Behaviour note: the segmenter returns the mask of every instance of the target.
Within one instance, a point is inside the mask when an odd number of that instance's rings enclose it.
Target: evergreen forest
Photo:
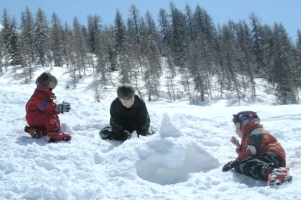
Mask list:
[[[192,9],[187,3],[184,9],[178,9],[171,1],[169,10],[159,9],[156,22],[149,11],[142,15],[134,4],[130,7],[128,17],[124,18],[117,9],[115,16],[114,23],[107,25],[101,24],[101,15],[87,15],[87,25],[80,24],[75,15],[72,24],[63,23],[57,14],[53,13],[48,20],[43,10],[39,9],[34,13],[27,7],[21,14],[20,26],[16,22],[15,16],[10,16],[5,7],[2,17],[0,35],[0,76],[10,67],[21,69],[25,84],[33,80],[33,66],[51,66],[68,68],[72,82],[68,87],[75,87],[79,79],[86,75],[87,68],[92,69],[98,87],[103,87],[112,84],[110,73],[118,71],[120,84],[131,83],[138,91],[142,90],[137,85],[138,79],[142,79],[147,101],[154,101],[160,97],[163,71],[169,71],[164,77],[170,100],[175,102],[181,97],[179,89],[188,97],[191,104],[197,104],[217,98],[225,98],[225,94],[231,93],[234,98],[240,101],[247,98],[256,100],[257,90],[256,80],[261,79],[266,81],[274,88],[279,104],[299,104],[298,89],[301,85],[301,33],[298,29],[296,41],[292,41],[284,27],[281,23],[275,23],[271,26],[265,24],[261,24],[260,19],[255,13],[250,13],[249,18],[236,22],[230,20],[225,24],[215,24],[212,18],[200,5]]]

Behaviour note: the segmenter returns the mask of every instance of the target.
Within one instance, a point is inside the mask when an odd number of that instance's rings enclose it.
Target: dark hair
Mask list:
[[[135,91],[134,87],[130,86],[132,85],[127,84],[123,84],[123,85],[118,87],[117,91],[117,95],[119,99],[122,99],[127,100],[132,99],[135,95]]]
[[[47,72],[42,73],[36,80],[36,84],[38,85],[41,85],[46,87],[53,88],[51,89],[55,88],[58,83],[58,82],[56,78],[56,77]]]

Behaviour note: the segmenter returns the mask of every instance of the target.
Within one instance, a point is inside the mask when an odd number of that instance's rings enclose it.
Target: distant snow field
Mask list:
[[[87,75],[78,81],[75,87],[66,87],[72,81],[67,69],[59,67],[48,68],[42,67],[34,67],[34,78],[26,85],[20,71],[15,72],[10,69],[0,75],[0,105],[1,110],[0,121],[1,132],[0,143],[1,154],[0,161],[0,199],[29,200],[68,200],[131,199],[166,199],[170,200],[181,199],[185,200],[202,199],[265,199],[293,200],[301,199],[300,181],[301,167],[301,142],[300,135],[301,105],[290,105],[280,106],[276,104],[273,88],[261,80],[257,80],[257,91],[258,97],[255,102],[247,99],[239,104],[231,99],[216,99],[199,106],[189,104],[184,98],[173,103],[162,98],[151,102],[146,101],[151,120],[151,126],[157,130],[156,134],[146,137],[138,137],[134,131],[131,139],[121,143],[117,141],[102,141],[99,136],[99,130],[109,124],[109,110],[111,102],[116,96],[118,81],[114,79],[116,86],[109,85],[100,88],[101,102],[95,102],[95,91],[93,83],[95,76]],[[293,183],[270,188],[264,181],[255,180],[232,171],[222,172],[221,168],[227,162],[236,158],[235,147],[230,142],[230,137],[236,135],[231,115],[243,110],[252,110],[258,112],[262,123],[266,129],[274,135],[283,146],[287,154],[287,163],[293,178]],[[58,78],[59,83],[53,92],[57,95],[56,102],[68,101],[71,105],[71,111],[59,116],[62,124],[62,128],[72,136],[71,142],[47,143],[46,138],[34,139],[24,132],[25,120],[25,105],[35,89],[35,79],[45,70],[49,71]],[[118,77],[118,71],[112,73],[112,77]]]

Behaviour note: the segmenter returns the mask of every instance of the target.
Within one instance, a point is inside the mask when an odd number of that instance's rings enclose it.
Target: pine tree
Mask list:
[[[16,27],[16,22],[14,18],[12,20],[11,31],[12,35],[10,41],[10,54],[11,64],[14,65],[21,65],[22,63],[22,59],[20,45],[20,35]]]
[[[112,47],[111,43],[109,43],[108,52],[109,57],[108,57],[110,65],[110,69],[113,71],[114,71],[118,70],[118,66],[117,61],[116,53],[113,47]]]
[[[101,27],[100,23],[101,19],[100,16],[96,15],[92,16],[88,16],[88,45],[91,53],[95,53],[97,54],[100,49],[100,40],[99,42],[101,31]]]
[[[163,49],[165,49],[170,46],[171,44],[172,37],[171,34],[171,26],[169,18],[167,13],[164,9],[160,9],[159,14],[159,20],[158,18],[159,24],[159,34],[162,42],[164,46]],[[164,55],[169,51],[165,50],[164,51],[163,55]]]
[[[207,93],[208,89],[207,85],[206,84],[206,71],[203,67],[202,62],[200,56],[201,53],[199,48],[198,48],[196,44],[192,43],[191,43],[189,47],[189,53],[188,62],[189,68],[188,66],[191,76],[193,77],[194,83],[194,87],[195,91],[199,94],[200,101],[204,102],[205,100],[205,94]],[[199,103],[197,102],[199,101],[195,102],[193,103]]]
[[[27,6],[25,10],[21,15],[21,50],[22,62],[22,66],[27,67],[26,73],[26,77],[28,75],[30,80],[31,78],[32,80],[32,65],[36,62],[35,45],[35,40],[34,23],[34,19],[32,14],[28,7]]]
[[[255,69],[254,71],[257,77],[262,77],[266,78],[265,67],[266,67],[265,64],[264,56],[263,35],[262,26],[258,17],[253,13],[250,16],[252,31],[252,51],[255,57]]]
[[[18,46],[18,38],[19,36],[17,32],[16,23],[15,19],[10,19],[6,11],[6,9],[4,9],[2,19],[2,26],[3,26],[0,33],[3,46],[2,56],[4,59],[4,65],[8,67],[9,64],[16,65],[20,64],[20,49]]]
[[[36,14],[35,29],[35,48],[38,61],[38,63],[42,65],[42,66],[46,65],[47,60],[46,55],[47,57],[47,51],[49,51],[49,45],[48,40],[49,42],[48,34],[49,36],[48,31],[47,20],[45,15],[43,11],[39,8]]]
[[[159,88],[160,86],[159,79],[162,73],[160,57],[159,51],[157,45],[157,44],[153,39],[151,35],[150,35],[148,40],[148,44],[146,52],[146,58],[147,60],[146,65],[146,69],[144,73],[145,87],[146,89],[147,87],[148,100],[150,101],[155,97],[159,97]]]
[[[186,36],[185,27],[186,29],[185,17],[174,5],[173,3],[170,3],[171,11],[171,36],[172,40],[171,47],[174,61],[177,66],[183,67],[187,59],[185,50],[186,48],[185,42],[186,40]]]
[[[3,61],[4,54],[5,50],[4,45],[4,41],[3,41],[1,36],[0,38],[0,72],[2,75],[3,71],[3,66],[4,66],[2,61]],[[0,37],[1,35],[1,33],[0,31]]]
[[[72,54],[73,48],[72,37],[72,32],[68,26],[67,22],[66,24],[65,22],[64,29],[62,31],[61,39],[62,51],[62,55],[63,63],[64,63],[69,67],[73,65],[73,58],[74,56]],[[55,46],[54,44],[53,48]],[[59,39],[58,40],[59,42]]]
[[[221,30],[220,48],[222,63],[225,68],[223,72],[224,74],[223,83],[225,84],[225,88],[227,91],[231,91],[235,92],[236,95],[238,100],[239,101],[244,98],[245,95],[241,92],[241,86],[238,79],[237,74],[238,65],[237,62],[237,50],[235,42],[235,36],[233,28],[234,23],[231,21],[229,21],[228,26],[223,26]]]
[[[128,33],[133,39],[133,41],[131,47],[131,52],[129,52],[127,53],[133,55],[133,58],[138,61],[140,67],[141,73],[142,71],[142,57],[141,35],[141,30],[140,25],[141,27],[141,22],[139,14],[139,11],[135,5],[132,5],[130,8],[130,16],[128,19]]]
[[[187,34],[188,42],[194,41],[195,39],[195,33],[194,29],[195,31],[193,20],[193,14],[191,8],[187,3],[185,7],[186,14]]]
[[[301,31],[299,30],[297,31],[297,35],[296,46],[294,56],[295,56],[294,63],[294,68],[295,82],[298,88],[299,87],[301,86]]]
[[[51,21],[52,27],[50,32],[51,44],[51,48],[53,61],[55,66],[59,66],[59,67],[63,66],[64,62],[63,61],[63,35],[63,31],[60,20],[56,13],[54,13],[53,12]]]
[[[127,42],[126,31],[124,23],[121,15],[119,11],[117,9],[116,13],[115,22],[115,34],[116,52],[119,59],[120,73],[120,80],[122,84],[126,83],[130,83],[130,82],[131,60],[128,52],[127,51],[129,47],[128,43]]]
[[[125,51],[128,47],[128,45],[126,41],[126,32],[124,23],[121,15],[119,11],[119,10],[116,11],[115,22],[115,37],[116,49],[118,53],[118,54],[123,51]]]
[[[83,34],[82,28],[78,21],[79,20],[75,17],[73,21],[73,39],[74,47],[73,51],[75,54],[76,55],[75,60],[75,66],[74,70],[79,72],[79,78],[81,78],[82,74],[82,70],[84,75],[85,74],[86,68],[85,62],[87,50],[86,45]]]
[[[297,103],[297,89],[295,84],[293,75],[292,70],[292,66],[290,61],[292,60],[292,46],[289,39],[287,34],[282,24],[275,23],[274,28],[274,46],[273,50],[274,58],[273,66],[275,73],[275,79],[277,84],[276,89],[276,94],[281,105],[282,104],[293,104]]]
[[[266,79],[270,84],[271,82],[273,86],[275,86],[274,75],[274,71],[272,67],[273,61],[273,52],[274,44],[273,31],[271,27],[267,25],[265,25],[262,27],[263,33],[263,48],[264,46],[263,56],[265,61],[264,64],[265,64],[263,69],[262,70],[264,74],[263,74],[259,77],[262,77]],[[258,78],[258,75],[257,76]]]
[[[256,94],[256,86],[255,82],[254,71],[253,73],[255,63],[254,61],[254,57],[252,53],[252,44],[251,33],[250,29],[245,21],[242,21],[237,24],[237,29],[236,33],[238,42],[238,50],[239,48],[238,57],[238,63],[240,67],[238,72],[246,77],[246,81],[243,81],[244,88],[244,92],[250,88],[251,98],[255,100]]]

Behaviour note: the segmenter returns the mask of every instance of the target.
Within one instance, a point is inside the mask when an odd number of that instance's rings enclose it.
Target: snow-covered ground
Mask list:
[[[301,105],[276,106],[274,95],[263,85],[262,90],[258,91],[259,97],[257,103],[237,105],[224,100],[216,101],[206,105],[198,106],[190,105],[186,102],[170,103],[166,101],[146,102],[151,119],[152,126],[157,128],[157,134],[150,136],[137,138],[136,134],[122,144],[116,141],[102,141],[98,134],[100,129],[109,123],[109,109],[111,101],[116,97],[116,87],[110,86],[101,89],[101,102],[95,102],[95,91],[92,83],[93,75],[83,76],[75,88],[65,89],[70,79],[67,68],[53,68],[35,67],[34,77],[30,84],[24,84],[24,79],[9,70],[0,76],[0,149],[1,153],[0,162],[0,199],[53,200],[59,200],[142,199],[167,199],[171,200],[180,199],[186,200],[201,199],[282,199],[301,199],[300,181],[301,167],[301,141],[300,137],[301,127]],[[287,153],[287,162],[294,181],[290,184],[269,188],[264,181],[259,181],[231,171],[225,173],[221,171],[222,166],[229,161],[236,158],[235,147],[230,142],[231,136],[236,135],[231,115],[243,110],[250,110],[257,111],[265,128],[275,136],[281,142]],[[25,105],[35,89],[34,79],[45,70],[49,71],[59,79],[59,84],[54,91],[57,97],[57,102],[67,101],[71,103],[72,108],[71,112],[60,115],[62,127],[73,136],[71,142],[47,143],[46,138],[34,139],[23,131],[25,124]]]

